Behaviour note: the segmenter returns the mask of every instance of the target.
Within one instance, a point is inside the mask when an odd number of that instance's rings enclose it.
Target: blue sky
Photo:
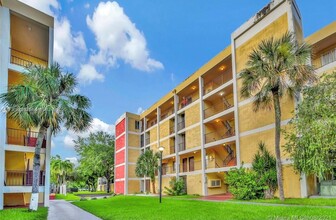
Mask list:
[[[74,73],[78,76],[79,82],[78,91],[91,99],[93,105],[90,111],[95,119],[91,131],[102,130],[113,133],[113,125],[117,118],[126,111],[135,113],[147,108],[172,89],[223,49],[230,44],[230,36],[232,32],[267,4],[269,0],[252,1],[248,0],[214,0],[210,2],[202,0],[186,0],[182,1],[174,0],[165,1],[159,0],[129,0],[109,1],[53,0],[22,0],[22,1],[47,13],[55,16],[55,40],[54,59],[62,65],[65,69]],[[322,0],[317,2],[312,0],[297,0],[303,19],[304,35],[307,36],[326,25],[336,20],[336,1]],[[59,154],[64,158],[70,158],[77,157],[72,145],[72,139],[77,135],[70,131],[63,130],[58,136],[53,139],[52,154]]]

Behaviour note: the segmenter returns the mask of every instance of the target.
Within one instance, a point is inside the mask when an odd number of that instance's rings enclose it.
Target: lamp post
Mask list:
[[[162,200],[162,154],[164,149],[165,148],[161,146],[159,147],[160,155],[160,173],[159,188],[159,194],[160,192],[159,196],[159,200],[161,204]]]

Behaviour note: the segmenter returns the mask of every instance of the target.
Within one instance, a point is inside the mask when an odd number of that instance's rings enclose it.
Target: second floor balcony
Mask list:
[[[31,55],[15,49],[14,48],[10,48],[10,63],[13,64],[26,68],[31,66],[34,65],[38,65],[46,67],[48,65],[48,61],[38,57]]]
[[[31,170],[24,171],[18,170],[17,171],[13,170],[8,170],[6,171],[5,172],[5,186],[32,186],[33,180],[33,171]],[[44,186],[45,184],[45,171],[40,171],[39,184],[40,186]]]
[[[31,147],[35,147],[37,143],[38,133],[39,132],[29,131],[21,129],[7,128],[7,144],[13,145],[26,146]],[[46,148],[46,139],[44,136],[42,144],[42,148]]]

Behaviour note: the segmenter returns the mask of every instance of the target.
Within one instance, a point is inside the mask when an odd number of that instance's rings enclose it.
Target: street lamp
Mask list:
[[[160,174],[159,189],[160,194],[159,196],[159,200],[161,204],[162,200],[162,154],[164,150],[164,147],[160,146],[159,148],[160,154]]]

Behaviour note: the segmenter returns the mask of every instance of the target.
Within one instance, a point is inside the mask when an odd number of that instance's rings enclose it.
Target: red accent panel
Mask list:
[[[124,194],[124,185],[125,185],[124,181],[117,181],[113,184],[115,184],[115,192],[113,193],[120,194]]]
[[[125,150],[121,150],[120,152],[116,153],[116,158],[115,165],[117,165],[125,162]]]
[[[116,151],[117,151],[122,148],[125,147],[125,135],[120,136],[117,140],[116,138]]]
[[[120,179],[125,177],[125,166],[124,165],[117,167],[115,170],[115,179]]]
[[[116,138],[117,137],[125,131],[125,119],[124,119],[116,125],[116,130],[115,128],[116,132],[115,130],[116,134]]]

